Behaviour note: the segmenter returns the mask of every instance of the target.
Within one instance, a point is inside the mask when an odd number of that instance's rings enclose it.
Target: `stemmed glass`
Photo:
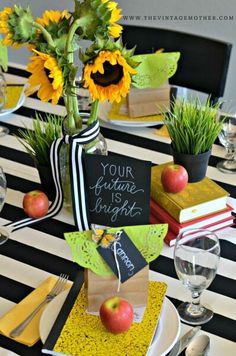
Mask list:
[[[221,161],[217,164],[217,168],[221,171],[227,173],[236,173],[236,161],[235,157],[236,145],[236,101],[231,100],[227,101],[223,101],[220,105],[219,114],[218,118],[221,122],[223,119],[223,127],[219,135],[219,139],[222,145],[226,147],[227,153],[226,160]]]
[[[5,175],[1,166],[0,167],[0,213],[4,205],[5,201],[7,188],[7,184]],[[4,227],[0,227],[0,245],[6,242],[8,238],[8,234],[5,228]]]
[[[192,325],[200,325],[209,321],[213,315],[213,311],[201,305],[200,300],[201,293],[210,285],[216,274],[220,258],[220,247],[218,238],[215,233],[205,229],[189,229],[184,232],[179,234],[176,240],[174,252],[174,262],[177,275],[187,289],[189,289],[192,295],[192,299],[191,303],[185,302],[179,305],[178,310],[181,320]]]

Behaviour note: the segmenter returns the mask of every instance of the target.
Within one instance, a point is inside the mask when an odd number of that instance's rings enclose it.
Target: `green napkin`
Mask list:
[[[90,231],[66,233],[64,235],[67,242],[71,249],[74,262],[76,262],[82,267],[91,269],[95,273],[101,276],[108,276],[114,274],[97,251],[97,243],[92,240],[92,231]],[[144,225],[121,227],[111,228],[107,229],[107,232],[114,233],[122,229],[124,230],[146,260],[149,263],[158,257],[163,246],[164,237],[166,236],[168,228],[168,224],[153,224],[151,225]]]
[[[166,53],[155,53],[151,54],[137,55],[133,56],[134,60],[140,63],[136,69],[138,73],[133,76],[134,86],[140,89],[147,88],[157,88],[167,81],[170,77],[174,75],[177,69],[177,63],[180,57],[180,52],[168,52]]]

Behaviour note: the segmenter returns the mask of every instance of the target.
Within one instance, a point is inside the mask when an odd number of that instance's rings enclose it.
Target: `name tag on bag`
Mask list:
[[[120,279],[122,283],[126,281],[133,276],[148,264],[140,252],[125,232],[123,229],[115,234],[105,233],[101,240],[97,249],[99,253],[106,262],[117,277],[119,279],[119,274],[118,269],[120,272]]]

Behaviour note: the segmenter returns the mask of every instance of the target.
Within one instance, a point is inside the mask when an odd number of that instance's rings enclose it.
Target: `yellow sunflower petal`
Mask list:
[[[31,58],[31,61],[27,67],[27,70],[33,74],[29,77],[28,82],[30,85],[29,91],[33,87],[39,87],[38,93],[38,97],[43,101],[51,101],[53,105],[57,103],[63,91],[63,75],[61,70],[58,65],[56,58],[50,56],[50,55],[34,50],[32,51],[36,54]]]
[[[123,27],[121,25],[117,24],[112,24],[112,25],[108,27],[109,31],[109,33],[112,37],[116,38],[120,37],[121,33],[122,33]]]
[[[71,16],[70,15],[67,10],[64,10],[61,12],[57,10],[46,10],[43,14],[42,18],[37,18],[36,22],[43,26],[47,26],[51,23],[59,23],[60,21],[61,20],[65,18],[67,19]]]

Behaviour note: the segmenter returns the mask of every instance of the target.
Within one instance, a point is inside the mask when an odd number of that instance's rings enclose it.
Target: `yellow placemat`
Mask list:
[[[114,102],[112,103],[107,115],[107,119],[113,121],[120,121],[139,122],[144,122],[142,121],[151,122],[155,121],[162,122],[163,117],[161,115],[144,116],[140,117],[134,118],[129,117],[127,110],[127,105],[126,98],[124,98],[118,103]]]
[[[166,125],[163,125],[160,129],[156,129],[155,132],[156,135],[164,137],[170,138]]]
[[[77,356],[106,356],[110,355],[114,356],[118,356],[122,355],[131,356],[145,355],[149,349],[160,313],[167,287],[166,283],[160,282],[149,282],[148,298],[148,302],[142,323],[133,323],[128,332],[119,334],[113,334],[107,331],[102,324],[99,316],[91,315],[86,313],[86,299],[84,286],[82,288],[65,324],[53,350],[55,352]]]
[[[3,108],[4,110],[8,110],[17,107],[21,99],[24,92],[24,86],[17,85],[15,86],[11,85],[6,87],[6,100],[5,104]]]

